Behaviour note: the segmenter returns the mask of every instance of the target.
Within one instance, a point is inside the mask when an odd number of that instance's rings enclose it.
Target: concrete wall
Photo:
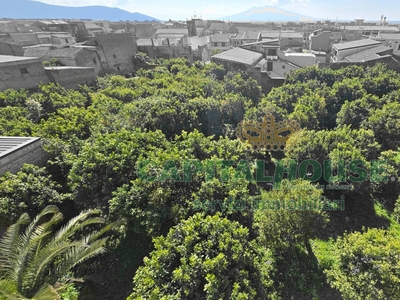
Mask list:
[[[93,68],[65,67],[46,67],[46,72],[51,81],[59,84],[64,87],[68,89],[76,89],[80,85],[85,85],[83,84],[92,85],[96,82],[96,76],[95,72]]]
[[[304,67],[311,66],[315,65],[317,61],[316,58],[314,54],[302,53],[284,53],[283,56],[281,51],[278,56],[300,67]]]
[[[298,69],[298,68],[284,61],[278,60],[274,60],[273,63],[273,71],[279,74],[284,75]]]
[[[93,68],[96,75],[100,76],[104,74],[104,71],[101,62],[101,57],[98,53],[97,51],[87,50],[88,49],[83,49],[83,51],[80,51],[75,59],[75,65],[79,67],[84,67]]]
[[[327,31],[322,31],[324,32],[320,32],[315,35],[313,33],[310,37],[310,50],[321,51],[328,52],[330,47],[330,40],[331,32]]]
[[[303,45],[303,37],[295,37],[291,38],[287,37],[281,37],[280,39],[280,43],[281,49],[285,49],[293,47],[302,47]]]
[[[187,58],[189,61],[193,62],[194,58],[193,57],[192,48],[189,46],[149,46],[145,45],[147,46],[138,46],[138,51],[146,53],[149,57],[154,58],[162,58],[167,59],[181,57]]]
[[[12,173],[15,173],[19,171],[25,162],[26,163],[33,164],[39,166],[44,166],[47,160],[47,154],[43,149],[41,145],[41,140],[39,139],[26,146],[8,154],[0,158],[0,175],[8,171]]]
[[[227,40],[227,42],[213,42],[211,38],[210,44],[209,42],[208,47],[211,51],[212,51],[216,49],[218,50],[225,51],[231,49],[230,40]]]
[[[258,84],[262,87],[263,92],[266,94],[270,92],[274,87],[278,87],[284,84],[284,79],[282,79],[272,80],[266,73],[262,73],[261,74],[260,69],[253,68],[247,70],[248,75],[252,78],[256,80]]]
[[[51,43],[55,45],[69,45],[74,44],[76,43],[76,39],[75,37],[67,36],[63,37],[55,36],[51,36]]]
[[[40,83],[46,84],[49,83],[49,79],[41,62],[37,59],[26,60],[6,63],[0,63],[0,90],[10,89],[19,89],[23,88],[28,89],[33,89],[37,88]],[[23,74],[27,69],[28,73]],[[21,69],[23,70],[21,73]]]
[[[211,61],[220,64],[222,64],[227,71],[237,71],[241,70],[243,71],[247,71],[250,66],[232,61],[221,60],[217,58],[213,57],[211,57]],[[261,58],[260,59],[261,61]]]
[[[97,47],[99,53],[102,58],[102,62],[103,68],[106,73],[115,73],[124,75],[133,72],[134,68],[133,61],[134,56],[137,50],[132,34],[128,33],[121,34],[100,34],[95,37],[93,41],[94,41]]]
[[[5,43],[4,43],[0,41],[0,55],[5,55],[18,56],[22,56],[24,55],[24,51],[22,47],[21,46]]]

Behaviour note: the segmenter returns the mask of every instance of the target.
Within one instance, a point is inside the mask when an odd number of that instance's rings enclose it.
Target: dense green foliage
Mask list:
[[[205,217],[201,214],[196,214],[170,230],[166,237],[159,237],[154,240],[155,248],[150,257],[145,259],[143,267],[139,268],[134,280],[134,292],[128,299],[267,299],[276,299],[270,274],[273,270],[273,258],[270,252],[261,247],[253,240],[249,239],[249,231],[238,223],[222,218],[217,215]]]
[[[371,229],[363,233],[357,232],[339,237],[336,243],[335,250],[339,259],[338,263],[333,264],[332,268],[326,271],[329,280],[331,280],[333,286],[340,290],[344,299],[398,299],[400,296],[400,244],[399,235],[389,231],[375,229]]]
[[[190,62],[184,59],[163,60],[151,60],[154,69],[141,69],[131,78],[110,75],[98,79],[95,87],[82,86],[78,91],[68,90],[56,84],[41,85],[36,91],[7,90],[0,93],[0,135],[40,136],[49,159],[45,167],[25,166],[16,174],[0,174],[0,226],[5,227],[15,223],[22,213],[37,214],[48,205],[57,205],[67,218],[91,209],[102,209],[107,225],[122,217],[126,220],[116,236],[109,240],[105,260],[91,260],[72,270],[79,277],[86,278],[86,283],[63,289],[61,297],[75,299],[79,293],[85,299],[262,299],[275,298],[290,299],[397,298],[398,262],[400,251],[394,237],[400,232],[400,202],[399,198],[400,142],[399,75],[382,65],[372,67],[352,66],[338,70],[310,68],[302,68],[290,74],[283,85],[264,95],[257,83],[244,72],[229,72],[215,63]],[[301,130],[291,135],[283,152],[256,152],[235,137],[236,126],[243,120],[261,121],[266,112],[273,112],[277,122],[288,120],[299,122]],[[303,177],[293,181],[299,174],[298,169],[292,175],[289,169],[293,160],[297,165],[306,160],[312,160],[323,167],[323,176],[315,178],[316,170],[308,164]],[[282,203],[323,204],[309,209],[267,209],[262,205],[269,201]],[[272,175],[280,168],[279,180],[267,183],[257,179]],[[375,173],[377,159],[384,163],[384,167]],[[32,296],[37,288],[23,287]],[[264,161],[265,172],[260,172],[260,160]],[[363,227],[381,229],[361,232]],[[139,60],[150,62],[147,57],[140,55]],[[335,200],[336,206],[323,206]],[[324,189],[327,184],[335,189]],[[354,271],[361,263],[362,269]]]

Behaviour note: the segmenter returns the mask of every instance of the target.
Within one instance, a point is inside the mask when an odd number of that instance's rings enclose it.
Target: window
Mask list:
[[[212,43],[214,44],[214,47],[218,47],[218,43],[216,42]]]
[[[273,62],[272,61],[268,61],[267,64],[267,71],[273,71]]]
[[[224,42],[222,42],[222,47],[225,47],[226,45],[226,43]]]
[[[29,72],[27,68],[21,68],[20,71],[22,75],[29,74]]]
[[[282,65],[282,69],[285,69],[285,65]]]
[[[270,56],[276,56],[277,54],[277,50],[275,49],[268,49],[267,51],[267,55]]]
[[[93,59],[93,63],[96,64],[97,64],[97,61],[94,57]]]

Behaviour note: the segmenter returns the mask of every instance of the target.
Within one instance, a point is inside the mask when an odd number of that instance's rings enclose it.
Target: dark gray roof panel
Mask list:
[[[18,150],[36,141],[41,138],[35,137],[14,137],[0,136],[0,159],[8,154]]]

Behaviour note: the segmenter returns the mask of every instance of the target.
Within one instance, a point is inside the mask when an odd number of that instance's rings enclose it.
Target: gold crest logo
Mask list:
[[[288,140],[291,134],[299,130],[300,128],[297,122],[293,121],[284,121],[276,123],[274,116],[270,113],[266,113],[262,123],[253,121],[254,122],[243,122],[239,123],[236,132],[237,136],[242,142],[251,144],[255,150],[260,150],[264,148],[269,151],[283,151],[287,140]]]

